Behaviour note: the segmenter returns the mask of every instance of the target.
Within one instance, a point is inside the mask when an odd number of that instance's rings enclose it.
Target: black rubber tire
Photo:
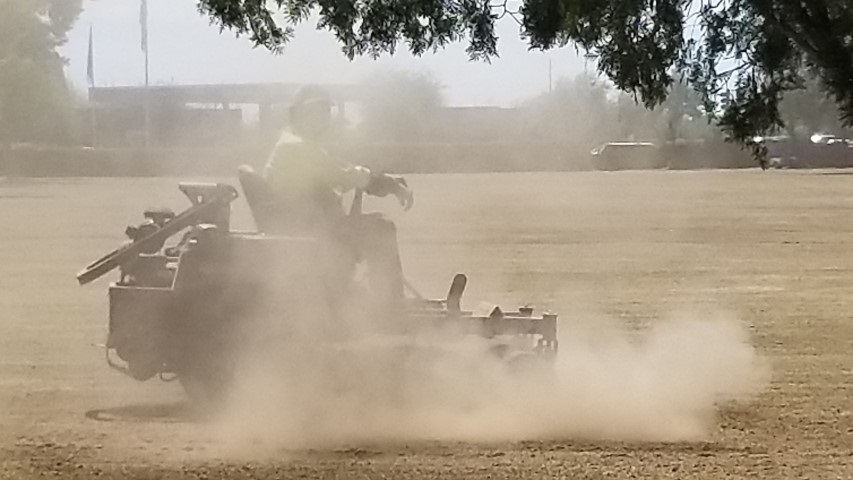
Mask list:
[[[202,410],[212,413],[218,410],[226,403],[234,382],[233,352],[227,343],[216,341],[214,337],[204,335],[195,337],[184,345],[181,358],[177,369],[178,379],[191,402]]]

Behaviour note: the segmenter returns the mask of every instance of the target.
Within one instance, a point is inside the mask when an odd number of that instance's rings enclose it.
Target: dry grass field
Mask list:
[[[751,342],[773,372],[765,389],[750,403],[721,406],[704,438],[693,441],[595,439],[570,434],[469,441],[415,438],[254,452],[250,443],[237,452],[223,448],[216,426],[194,419],[178,386],[154,381],[139,384],[108,369],[98,344],[104,342],[107,316],[106,279],[79,288],[74,277],[78,269],[121,243],[125,225],[140,220],[142,208],[159,205],[184,206],[174,179],[56,180],[0,180],[0,478],[34,478],[46,475],[79,478],[523,478],[853,478],[853,177],[842,171],[763,172],[750,171],[656,172],[428,175],[409,178],[416,192],[416,207],[405,215],[385,200],[367,204],[388,212],[398,225],[407,275],[426,292],[440,297],[454,272],[469,273],[468,302],[529,303],[559,312],[562,328],[583,321],[609,322],[638,333],[664,319],[680,315],[723,315],[744,326]],[[243,203],[236,208],[236,226],[252,228]]]

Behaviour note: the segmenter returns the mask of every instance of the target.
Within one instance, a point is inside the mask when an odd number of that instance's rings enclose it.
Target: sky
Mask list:
[[[553,80],[583,72],[585,63],[572,47],[543,52],[531,52],[520,37],[517,23],[507,16],[497,24],[500,57],[489,63],[469,61],[463,44],[455,44],[442,51],[417,58],[404,51],[375,60],[366,57],[350,61],[342,53],[330,32],[316,30],[310,21],[300,26],[293,41],[286,46],[283,54],[275,55],[261,48],[254,48],[247,38],[237,38],[228,31],[222,32],[199,14],[194,0],[149,0],[150,79],[152,84],[197,84],[277,82],[294,83],[351,83],[396,69],[431,73],[444,87],[444,98],[449,105],[487,105],[512,106],[548,90],[550,60]],[[143,85],[144,81],[144,57],[140,47],[139,0],[85,0],[83,13],[60,52],[68,59],[67,75],[78,89],[85,90],[89,27],[94,31],[95,80],[97,86]]]

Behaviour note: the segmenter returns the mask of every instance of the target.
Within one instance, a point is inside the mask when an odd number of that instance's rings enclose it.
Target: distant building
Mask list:
[[[428,135],[432,140],[447,142],[495,142],[505,141],[516,132],[521,121],[521,110],[516,108],[508,108],[489,106],[466,106],[464,107],[446,107],[439,109],[429,131]]]
[[[113,147],[138,146],[147,142],[159,146],[207,146],[259,140],[278,133],[287,123],[287,108],[301,84],[270,84],[198,85],[171,85],[144,87],[94,87],[89,89],[89,106],[84,113],[90,121],[91,143],[95,146]],[[341,111],[345,111],[346,103],[363,99],[367,93],[365,88],[351,85],[325,85]]]

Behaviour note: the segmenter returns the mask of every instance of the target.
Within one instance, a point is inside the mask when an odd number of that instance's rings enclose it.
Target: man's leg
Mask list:
[[[380,306],[396,311],[401,309],[404,296],[403,277],[402,266],[398,248],[396,230],[394,223],[377,214],[369,214],[352,218],[355,223],[352,229],[356,243],[363,259],[367,263],[368,281],[371,289]]]

